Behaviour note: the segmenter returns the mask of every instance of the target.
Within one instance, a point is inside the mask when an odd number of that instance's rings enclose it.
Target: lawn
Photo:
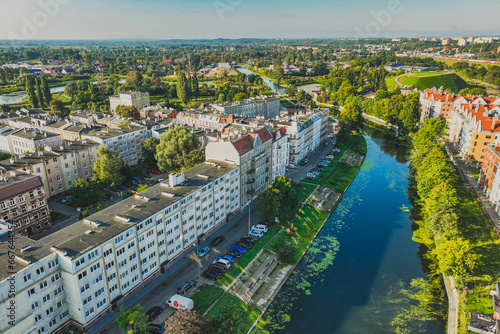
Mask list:
[[[205,313],[208,308],[222,295],[224,291],[220,287],[213,285],[202,285],[197,289],[198,291],[194,293],[191,297],[194,303],[194,310],[201,314]]]
[[[392,91],[398,86],[399,86],[396,81],[397,76],[389,76],[385,79],[388,91]]]
[[[465,88],[468,88],[469,86],[461,77],[454,73],[447,73],[425,72],[419,72],[417,73],[412,73],[401,77],[400,80],[403,84],[413,87],[414,86],[420,90],[423,90],[435,87],[437,88],[442,87],[446,90],[456,93]]]
[[[255,257],[265,244],[281,229],[280,225],[273,224],[269,229],[267,233],[265,233],[263,237],[257,240],[257,241],[250,250],[248,250],[243,254],[241,258],[237,260],[234,264],[216,283],[225,286],[229,286],[233,281],[243,270]]]
[[[215,321],[223,319],[225,325],[224,330],[228,333],[234,334],[241,333],[247,333],[255,320],[257,319],[261,312],[257,309],[248,305],[238,298],[233,295],[228,293],[223,296],[220,301],[215,304],[206,315],[207,320],[215,320]]]
[[[300,182],[298,182],[295,187],[297,194],[300,203],[304,202],[311,193],[315,190],[316,186],[311,184]]]

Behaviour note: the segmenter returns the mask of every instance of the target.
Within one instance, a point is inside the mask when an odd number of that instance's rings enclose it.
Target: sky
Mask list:
[[[50,0],[0,0],[0,39],[143,39],[204,39],[227,38],[353,38],[404,37],[500,35],[500,21],[497,16],[500,11],[500,0],[467,1],[463,0],[261,0]]]

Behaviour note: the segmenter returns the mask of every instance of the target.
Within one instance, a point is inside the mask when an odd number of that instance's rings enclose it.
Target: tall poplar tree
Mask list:
[[[178,81],[177,82],[177,95],[180,100],[183,104],[187,104],[189,100],[187,93],[186,87],[187,85],[187,80],[183,71],[179,70],[178,69],[177,77]]]
[[[40,107],[42,107],[43,108],[45,104],[44,101],[43,92],[42,92],[39,80],[36,78],[35,77],[36,89],[37,99],[38,99]]]
[[[25,79],[26,83],[26,91],[28,96],[28,100],[31,107],[33,108],[37,108],[39,105],[38,99],[36,95],[33,83],[32,78],[31,76],[27,76]]]
[[[46,105],[49,105],[52,100],[52,95],[50,91],[50,89],[45,76],[43,73],[41,76],[41,87],[43,95],[44,100]]]

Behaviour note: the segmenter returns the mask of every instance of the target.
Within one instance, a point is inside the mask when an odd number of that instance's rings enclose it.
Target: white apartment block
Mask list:
[[[237,101],[227,102],[219,104],[210,104],[214,109],[222,113],[243,116],[253,117],[262,116],[267,119],[270,119],[279,116],[280,110],[280,97],[271,97],[261,96]]]
[[[131,166],[137,165],[142,158],[142,144],[148,137],[148,132],[146,128],[147,127],[130,124],[122,125],[116,128],[105,128],[100,131],[97,131],[93,133],[89,133],[82,136],[83,139],[89,139],[110,148],[114,151],[117,159],[120,155],[124,162],[129,164]]]
[[[113,95],[109,97],[110,105],[110,110],[115,112],[117,105],[128,106],[134,106],[138,110],[140,110],[146,106],[150,106],[150,97],[148,92],[143,93],[139,91],[128,91],[126,92],[122,92],[118,94]]]
[[[192,248],[198,239],[212,232],[232,214],[240,210],[239,167],[233,164],[207,161],[181,174],[170,175],[169,180],[145,190],[138,194],[103,210],[83,220],[55,232],[37,241],[16,235],[14,242],[15,248],[12,252],[15,256],[11,269],[7,270],[9,259],[6,252],[0,255],[3,264],[0,273],[1,308],[7,311],[12,302],[15,306],[14,327],[9,324],[10,319],[6,311],[0,312],[0,332],[7,334],[30,333],[53,333],[71,323],[86,330],[111,309],[117,307],[136,291],[155,278],[168,267],[168,263]],[[9,241],[7,235],[2,235],[0,241],[5,244]],[[16,296],[9,296],[9,291],[14,285]]]
[[[329,110],[324,108],[314,110],[305,115],[300,115],[289,117],[277,121],[277,124],[286,127],[289,145],[289,151],[290,155],[289,159],[289,163],[293,164],[297,164],[322,143],[326,139],[326,135],[329,131],[328,126],[328,118]]]
[[[60,134],[56,134],[48,132],[43,132],[36,129],[21,129],[17,131],[14,131],[7,136],[7,138],[10,142],[10,154],[23,154],[26,152],[35,152],[37,147],[54,146],[58,146],[62,145],[62,138]]]

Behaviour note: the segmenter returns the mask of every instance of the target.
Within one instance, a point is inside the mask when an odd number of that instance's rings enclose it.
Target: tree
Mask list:
[[[102,206],[101,203],[99,203],[96,208],[96,212],[98,212],[102,210]]]
[[[245,93],[239,92],[241,93],[238,93],[234,96],[233,101],[237,101],[242,100],[247,98],[247,95]]]
[[[35,88],[34,88],[32,76],[26,76],[26,80],[25,78],[26,84],[26,91],[28,96],[28,100],[31,107],[33,108],[37,108],[39,105],[38,99],[35,92]]]
[[[79,91],[79,89],[77,83],[73,81],[72,81],[68,83],[65,88],[65,91],[64,91],[67,96],[71,97]]]
[[[95,181],[101,182],[107,186],[108,188],[117,186],[122,183],[123,177],[121,174],[121,170],[123,165],[123,161],[121,159],[117,159],[113,150],[105,146],[100,146],[98,150],[98,157],[95,162],[93,168],[93,172],[92,179]]]
[[[49,104],[49,110],[50,108],[49,114],[53,116],[56,116],[60,118],[65,118],[70,115],[70,110],[66,107],[63,101],[56,99],[57,100],[52,100]]]
[[[334,93],[334,97],[338,100],[343,101],[347,99],[347,98],[356,94],[356,90],[355,89],[350,83],[348,80],[344,80],[336,93]]]
[[[197,100],[200,94],[198,78],[198,76],[196,73],[193,75],[192,82],[192,86],[191,93],[192,91],[192,96]]]
[[[456,278],[465,278],[470,274],[471,274],[477,262],[480,258],[479,254],[473,252],[473,245],[467,240],[460,238],[453,240],[449,240],[437,245],[433,252],[438,260],[439,270],[446,275],[452,276]]]
[[[96,202],[99,198],[99,190],[97,184],[94,182],[87,182],[82,179],[78,179],[71,188],[70,191],[73,200],[77,203],[79,207],[85,207],[90,205]]]
[[[127,309],[123,306],[120,307],[120,315],[116,319],[117,324],[118,322],[119,327],[124,333],[129,334],[149,334],[149,326],[147,322],[147,315],[141,313],[142,307],[137,303],[133,308]]]
[[[285,240],[281,239],[271,244],[270,249],[275,252],[278,256],[279,260],[283,263],[291,263],[293,260],[297,252],[297,248],[296,248],[294,243],[289,240],[283,239]]]
[[[136,193],[139,193],[149,188],[149,185],[146,184],[144,185],[139,184]]]
[[[399,119],[398,126],[402,128],[403,131],[408,132],[414,132],[417,128],[417,124],[419,120],[420,116],[420,110],[419,93],[412,93],[407,96],[403,106],[402,110],[399,115]]]
[[[36,90],[37,98],[39,102],[40,107],[43,107],[47,104],[44,101],[43,93],[40,85],[39,80],[35,79],[36,86]]]
[[[182,126],[173,126],[160,137],[160,142],[157,146],[156,158],[160,169],[163,173],[169,170],[176,170],[182,167],[190,165],[190,162],[188,156],[191,151],[198,149],[200,145],[197,136]]]
[[[142,86],[143,82],[143,78],[142,74],[138,71],[130,71],[127,76],[126,83],[128,85],[133,86],[136,88],[134,89],[138,89]]]
[[[297,87],[294,85],[290,85],[286,87],[284,93],[291,97],[295,97],[297,95],[298,91]]]
[[[165,323],[165,330],[164,334],[211,334],[212,330],[208,322],[204,319],[202,315],[195,311],[180,308],[173,315],[169,317]]]
[[[147,168],[156,169],[157,167],[157,161],[155,156],[157,150],[157,146],[160,142],[160,140],[156,138],[152,137],[145,140],[142,145],[142,152],[143,162],[149,167]]]
[[[339,120],[348,124],[352,127],[352,128],[357,129],[361,128],[363,122],[362,111],[360,107],[357,103],[352,102],[348,102],[345,106],[341,111]]]
[[[187,88],[187,80],[185,75],[183,71],[179,70],[177,73],[177,95],[179,99],[183,104],[187,104],[188,101],[189,103],[189,98]]]
[[[8,159],[10,159],[12,155],[10,153],[4,152],[0,152],[0,161]]]
[[[52,95],[49,86],[47,82],[46,77],[43,73],[41,76],[41,89],[43,94],[43,98],[45,102],[46,105],[50,105],[50,103],[52,100]]]
[[[140,119],[140,114],[138,110],[133,106],[126,106],[121,108],[121,112],[120,114],[122,117],[133,118],[137,120]]]
[[[259,209],[267,220],[274,221],[276,217],[282,225],[284,224],[290,219],[298,205],[299,201],[295,188],[292,187],[291,181],[292,180],[285,176],[278,176],[271,186],[262,194],[262,198],[259,202]]]

